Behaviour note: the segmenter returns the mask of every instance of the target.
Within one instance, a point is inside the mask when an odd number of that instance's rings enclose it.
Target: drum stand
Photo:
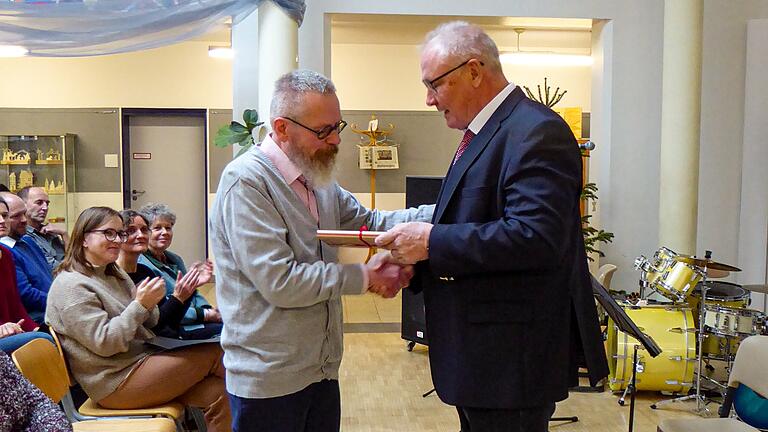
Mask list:
[[[703,376],[703,355],[704,321],[704,313],[708,288],[707,283],[707,268],[705,264],[703,268],[701,299],[699,310],[699,327],[697,330],[697,361],[696,380],[696,392],[694,394],[672,399],[660,401],[650,406],[651,409],[656,409],[664,405],[694,399],[696,400],[696,407],[693,412],[701,416],[708,416],[711,412],[706,406],[709,402],[705,396],[701,394],[701,383],[702,379],[710,379]]]

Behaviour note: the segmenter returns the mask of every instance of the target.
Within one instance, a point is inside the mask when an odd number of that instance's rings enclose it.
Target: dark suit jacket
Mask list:
[[[423,289],[432,376],[438,394],[444,402],[456,406],[512,409],[530,407],[565,399],[576,376],[577,357],[585,354],[593,382],[608,375],[608,371],[593,299],[580,225],[579,200],[582,178],[582,163],[577,144],[567,124],[549,108],[528,99],[518,87],[506,99],[472,141],[457,163],[449,169],[437,202],[429,244],[429,260],[418,264],[414,289]]]

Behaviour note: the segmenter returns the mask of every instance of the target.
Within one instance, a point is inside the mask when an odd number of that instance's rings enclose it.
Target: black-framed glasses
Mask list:
[[[334,131],[340,134],[344,129],[347,125],[347,121],[341,120],[336,123],[332,125],[328,125],[318,130],[313,129],[289,117],[283,117],[286,119],[298,125],[311,132],[315,133],[318,139],[322,140],[326,138]]]
[[[123,243],[127,241],[128,237],[128,233],[125,231],[119,231],[109,228],[107,229],[95,230],[87,231],[90,233],[102,233],[106,239],[111,242],[118,242]]]
[[[436,93],[437,89],[435,83],[446,76],[464,66],[468,64],[474,58],[470,58],[463,62],[457,66],[449,70],[435,78],[431,80],[424,79],[422,81],[426,88]],[[480,62],[480,66],[484,66],[484,62]]]

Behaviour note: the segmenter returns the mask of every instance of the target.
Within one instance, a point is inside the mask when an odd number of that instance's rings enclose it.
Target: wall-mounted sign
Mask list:
[[[136,160],[137,159],[142,159],[147,160],[151,159],[151,153],[133,153],[132,155],[132,159]]]

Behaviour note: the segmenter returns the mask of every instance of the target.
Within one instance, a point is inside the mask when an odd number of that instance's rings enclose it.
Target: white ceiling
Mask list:
[[[421,43],[425,35],[440,23],[458,19],[464,20],[478,25],[485,29],[494,40],[502,51],[515,50],[517,43],[517,34],[513,29],[518,28],[526,29],[520,38],[521,49],[558,49],[565,52],[589,53],[591,45],[591,37],[592,19],[531,18],[519,17],[466,17],[444,16],[388,15],[358,14],[332,14],[331,19],[331,40],[333,44],[364,44],[417,45]]]

